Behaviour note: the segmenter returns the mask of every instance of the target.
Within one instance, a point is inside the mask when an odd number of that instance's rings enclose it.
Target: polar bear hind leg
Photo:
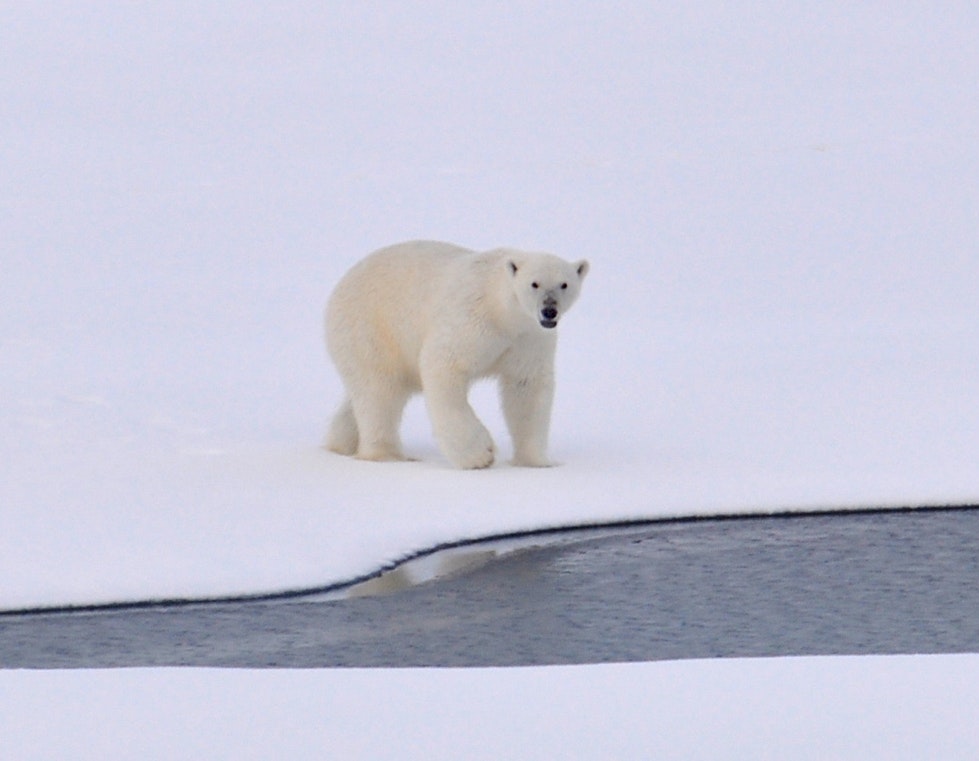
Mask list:
[[[351,392],[350,404],[356,424],[358,439],[358,444],[355,456],[359,459],[375,461],[399,461],[408,459],[403,453],[399,430],[404,409],[410,396],[406,390],[397,384],[391,384],[379,380],[363,384]]]
[[[359,442],[358,426],[353,411],[352,405],[349,399],[346,399],[336,413],[331,423],[325,443],[327,449],[336,453],[347,456],[353,456],[357,453]]]

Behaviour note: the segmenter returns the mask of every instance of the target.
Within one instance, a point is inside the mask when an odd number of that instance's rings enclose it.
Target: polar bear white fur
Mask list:
[[[571,263],[549,254],[500,249],[479,254],[448,243],[419,241],[395,245],[375,252],[354,266],[337,284],[326,309],[327,346],[348,394],[331,424],[326,443],[328,450],[366,460],[403,460],[399,429],[403,410],[412,393],[423,392],[436,439],[445,457],[458,468],[483,468],[492,465],[495,455],[493,440],[468,403],[468,391],[476,378],[498,377],[503,412],[514,445],[514,465],[549,466],[546,451],[554,384],[555,326],[575,301],[589,266],[585,260]]]

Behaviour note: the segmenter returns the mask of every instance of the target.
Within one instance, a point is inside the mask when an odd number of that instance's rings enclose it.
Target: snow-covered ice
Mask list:
[[[3,28],[2,242],[0,363],[0,607],[271,590],[328,582],[362,573],[426,545],[503,530],[683,513],[976,501],[979,496],[979,337],[975,211],[979,197],[979,109],[973,87],[975,11],[821,10],[588,6],[574,13],[527,6],[512,14],[494,7],[242,7],[234,12],[191,4],[122,8],[36,3],[8,8]],[[321,309],[331,287],[351,263],[379,245],[414,237],[445,238],[476,247],[517,244],[594,262],[581,302],[562,327],[552,451],[563,468],[454,473],[440,460],[420,403],[408,410],[405,440],[421,463],[382,465],[340,459],[317,448],[341,389],[321,347]],[[506,437],[491,387],[478,388],[475,401],[506,454]]]
[[[715,660],[518,669],[270,671],[181,669],[44,672],[0,672],[0,729],[6,758],[35,760],[204,758],[211,759],[403,759],[410,761],[508,758],[718,760],[864,761],[868,759],[972,761],[979,752],[975,705],[979,705],[979,657],[970,655]]]
[[[274,590],[348,578],[428,545],[505,530],[674,514],[979,501],[979,255],[979,99],[975,86],[979,13],[972,5],[580,4],[499,4],[478,2],[94,5],[43,1],[5,5],[0,34],[0,608]],[[453,706],[490,707],[489,731],[542,706],[559,717],[569,690],[584,690],[593,713],[623,730],[604,739],[674,737],[704,722],[703,743],[720,742],[723,727],[747,725],[798,759],[835,737],[842,757],[867,757],[848,736],[912,757],[933,741],[941,757],[974,757],[974,738],[959,720],[977,667],[966,659],[814,660],[792,663],[663,664],[590,670],[426,674],[142,672],[0,676],[4,737],[42,737],[45,721],[102,749],[116,731],[139,745],[153,706],[126,700],[160,687],[175,701],[158,727],[183,748],[223,725],[252,738],[264,722],[282,729],[263,743],[305,743],[314,716],[341,715],[368,747],[376,725],[400,729],[421,718],[440,731],[460,720]],[[562,326],[552,444],[560,468],[455,473],[438,457],[420,404],[407,411],[405,445],[422,462],[379,466],[331,456],[317,447],[341,390],[321,348],[321,310],[331,287],[350,264],[376,247],[410,238],[441,238],[479,249],[508,243],[593,262],[581,301]],[[893,721],[854,723],[889,693],[871,693],[859,676],[880,667],[902,685],[914,673],[932,685]],[[827,670],[846,684],[805,695],[795,724],[753,724],[743,702],[776,709],[790,684],[813,684]],[[453,692],[441,679],[469,685],[464,701],[433,702],[448,718],[420,716],[401,688]],[[655,711],[693,710],[679,725],[642,722],[647,706],[626,688],[655,683]],[[506,454],[507,444],[491,387],[479,386],[474,401]],[[578,733],[553,720],[550,740],[590,756]],[[733,691],[699,695],[691,685],[723,673]],[[246,691],[216,719],[192,711]],[[431,759],[456,736],[440,732],[419,753]],[[549,685],[520,703],[525,678]],[[633,698],[623,707],[608,703],[608,692]],[[376,690],[396,704],[390,721]],[[285,698],[279,713],[262,694]],[[837,734],[820,732],[823,713]]]

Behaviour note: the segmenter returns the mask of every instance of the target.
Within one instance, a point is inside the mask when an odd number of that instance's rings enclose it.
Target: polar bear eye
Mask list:
[[[539,288],[539,284],[536,282],[532,282],[531,286],[533,289],[537,289]]]
[[[568,285],[567,283],[562,283],[560,287],[561,287],[562,290],[567,289]]]

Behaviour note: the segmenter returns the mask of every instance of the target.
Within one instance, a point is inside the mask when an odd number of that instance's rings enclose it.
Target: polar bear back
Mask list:
[[[422,342],[436,319],[436,308],[444,308],[446,282],[453,272],[453,262],[474,255],[471,250],[448,243],[418,241],[394,245],[377,251],[360,261],[339,282],[329,300],[326,317],[327,343],[330,354],[343,372],[345,366],[354,363],[362,370],[367,363],[373,372],[398,375],[416,389],[420,387],[418,360]]]

